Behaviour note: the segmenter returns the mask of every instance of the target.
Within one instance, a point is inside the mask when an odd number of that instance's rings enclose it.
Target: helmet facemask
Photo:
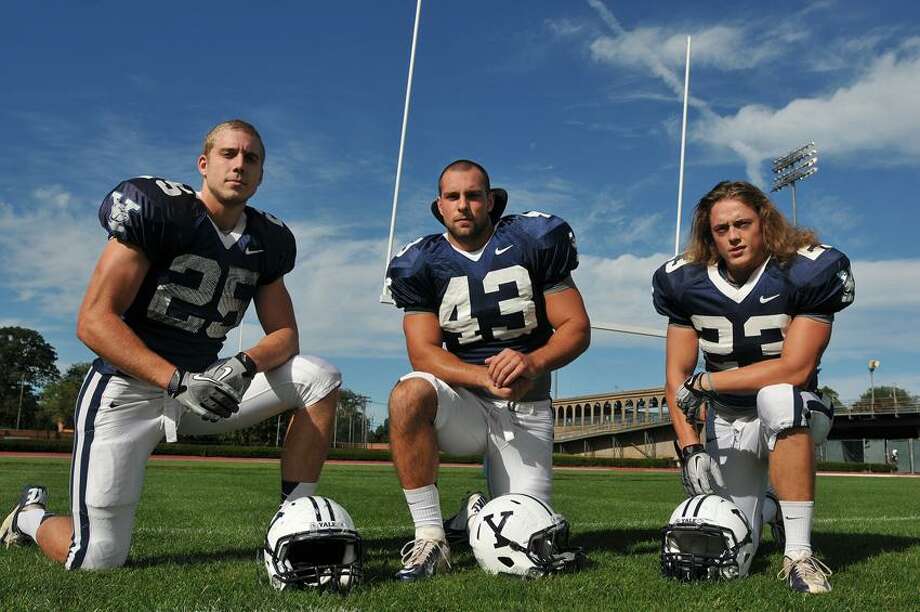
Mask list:
[[[361,538],[353,531],[337,529],[326,529],[287,535],[279,538],[273,551],[265,549],[267,561],[272,564],[273,579],[281,583],[282,587],[296,586],[327,589],[337,592],[347,592],[363,579],[363,544]]]

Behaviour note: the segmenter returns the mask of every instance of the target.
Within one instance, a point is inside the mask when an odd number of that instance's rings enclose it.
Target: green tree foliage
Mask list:
[[[337,445],[352,443],[363,443],[366,437],[365,430],[369,429],[366,415],[367,405],[369,401],[368,397],[342,387],[336,415],[336,428],[335,441]]]
[[[83,381],[91,366],[91,362],[79,362],[71,365],[62,377],[46,385],[42,391],[36,416],[39,426],[50,427],[57,427],[57,423],[63,423],[64,428],[73,429],[73,416],[77,397]]]
[[[389,438],[388,428],[389,426],[389,418],[387,417],[384,422],[368,434],[368,442],[379,443],[389,443]]]
[[[0,327],[0,426],[15,427],[21,398],[21,429],[35,427],[39,419],[36,410],[38,403],[38,391],[47,384],[57,379],[60,374],[55,364],[57,357],[56,351],[37,331],[20,327]]]
[[[818,394],[828,398],[831,400],[835,407],[839,407],[843,405],[841,400],[837,391],[830,387],[826,385],[818,388]]]
[[[874,389],[874,408],[877,410],[893,410],[898,406],[902,406],[906,404],[916,404],[920,399],[916,396],[911,394],[906,390],[896,386],[876,386]],[[854,404],[852,409],[870,409],[873,405],[873,389],[871,388],[866,390]]]

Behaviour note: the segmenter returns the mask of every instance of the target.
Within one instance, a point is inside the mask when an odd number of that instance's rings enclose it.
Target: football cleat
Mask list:
[[[447,519],[443,523],[447,541],[450,545],[455,545],[469,542],[469,525],[471,521],[475,516],[485,505],[487,500],[480,492],[473,492],[467,494],[463,499],[457,513],[453,516]]]
[[[403,568],[397,572],[396,579],[403,581],[412,581],[430,578],[436,574],[451,569],[449,544],[445,541],[425,539],[416,539],[407,543],[401,550]]]
[[[36,505],[42,508],[47,506],[48,493],[46,487],[26,485],[17,503],[6,517],[0,526],[0,540],[6,547],[27,545],[32,542],[32,538],[20,531],[16,524],[20,512],[30,506]]]
[[[804,593],[825,593],[833,590],[827,577],[833,573],[825,564],[810,554],[794,560],[786,555],[783,560],[783,567],[777,576],[786,582],[793,591]]]

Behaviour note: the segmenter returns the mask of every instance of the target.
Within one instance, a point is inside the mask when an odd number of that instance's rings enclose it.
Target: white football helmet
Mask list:
[[[581,549],[567,550],[569,527],[566,519],[537,498],[524,494],[507,494],[489,501],[475,516],[470,525],[470,545],[479,564],[485,571],[494,574],[503,573],[528,577],[535,577],[557,572],[580,568],[584,565],[585,555]]]
[[[717,495],[698,495],[681,502],[671,515],[669,523],[663,531],[661,554],[661,567],[664,576],[687,581],[693,580],[728,579],[746,576],[755,552],[750,524],[741,509],[730,501]]]
[[[362,579],[363,553],[362,541],[348,512],[340,505],[329,498],[318,496],[307,496],[283,503],[270,523],[263,550],[263,560],[272,585],[275,589],[282,590],[293,586],[326,588],[346,593]]]

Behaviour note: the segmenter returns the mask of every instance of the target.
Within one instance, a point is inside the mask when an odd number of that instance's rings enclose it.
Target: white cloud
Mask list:
[[[735,115],[726,117],[706,116],[693,132],[696,138],[716,147],[730,147],[746,161],[748,176],[763,185],[762,162],[782,153],[793,143],[802,143],[812,140],[819,143],[819,156],[839,157],[861,153],[879,154],[879,163],[916,163],[920,157],[920,123],[917,119],[917,110],[920,106],[920,55],[903,57],[890,53],[877,59],[864,74],[849,86],[840,88],[828,95],[797,99],[778,109],[757,105],[745,105]]]

